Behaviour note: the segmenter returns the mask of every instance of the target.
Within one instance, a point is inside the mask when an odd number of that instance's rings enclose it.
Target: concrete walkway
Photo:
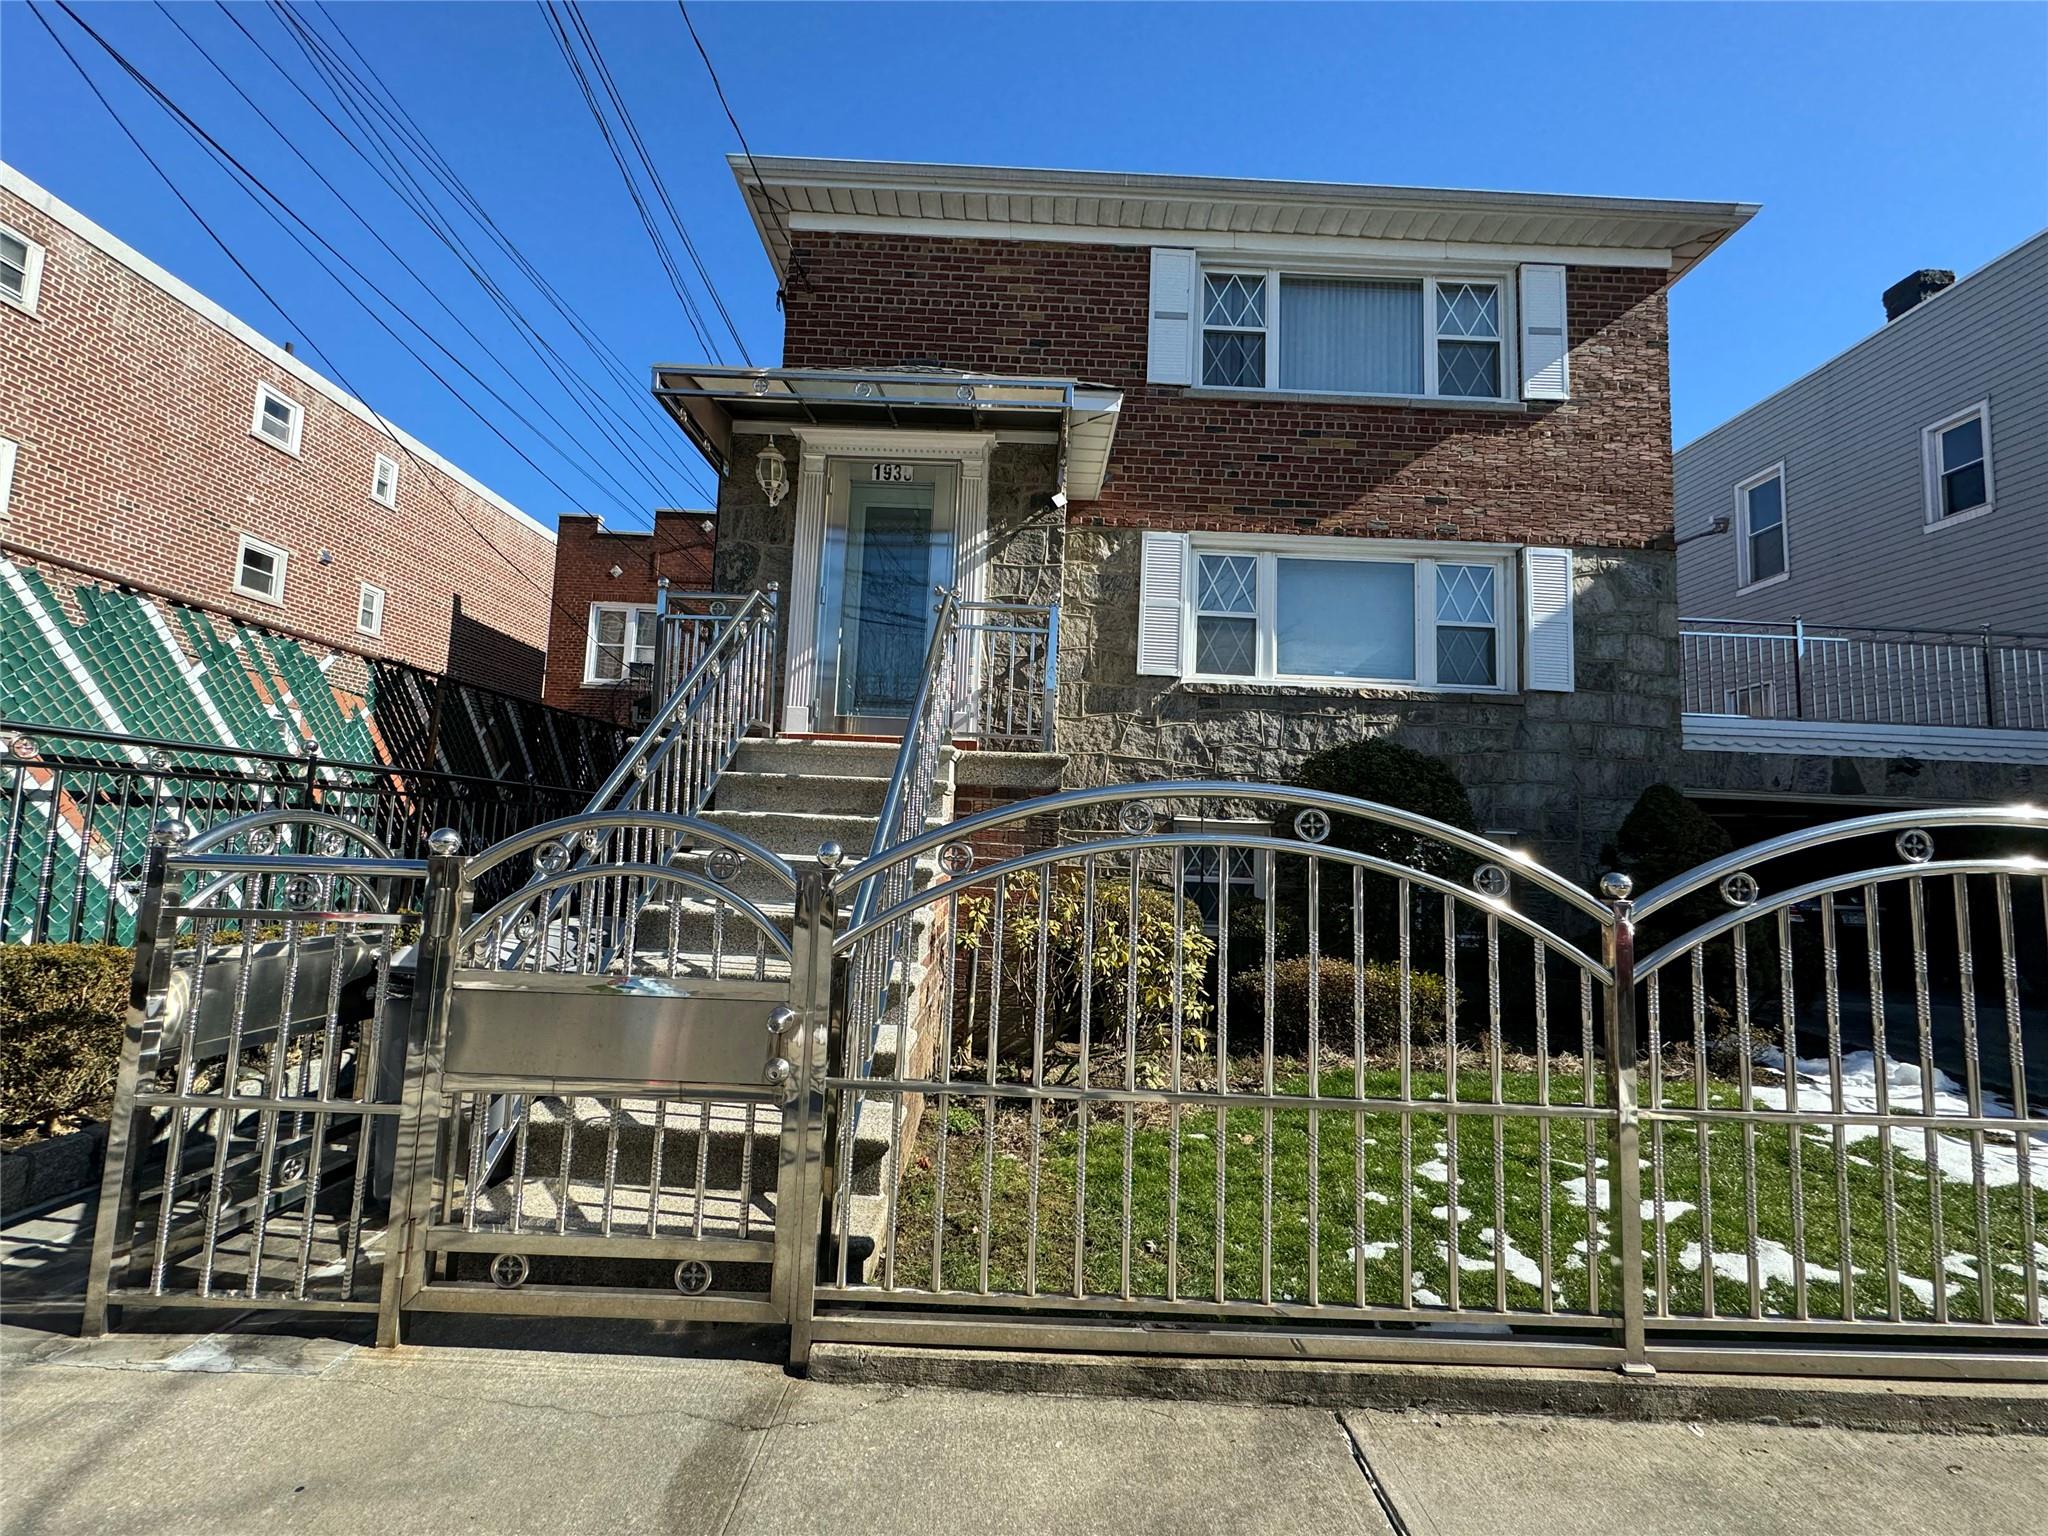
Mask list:
[[[778,1367],[773,1338],[733,1331],[526,1327],[424,1318],[408,1348],[381,1354],[352,1334],[316,1338],[262,1329],[76,1340],[74,1304],[39,1283],[66,1273],[76,1231],[63,1215],[4,1233],[0,1376],[0,1529],[10,1536],[117,1531],[240,1533],[568,1532],[779,1533],[853,1529],[966,1536],[982,1531],[1475,1533],[1564,1531],[1893,1533],[2026,1530],[2048,1504],[2048,1438],[1859,1433],[1745,1425],[1640,1424],[1002,1394],[966,1390],[795,1381]]]

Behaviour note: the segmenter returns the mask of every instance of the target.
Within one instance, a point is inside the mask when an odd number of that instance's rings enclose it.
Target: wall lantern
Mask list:
[[[757,457],[756,475],[757,481],[771,508],[778,506],[788,491],[787,460],[771,438],[766,446]]]

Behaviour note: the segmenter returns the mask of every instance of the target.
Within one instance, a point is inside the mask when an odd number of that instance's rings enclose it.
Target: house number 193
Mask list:
[[[897,484],[910,483],[914,477],[914,466],[907,463],[876,463],[871,466],[871,478],[874,483]]]

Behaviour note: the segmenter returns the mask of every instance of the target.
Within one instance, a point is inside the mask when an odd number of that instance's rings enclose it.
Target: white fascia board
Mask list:
[[[0,186],[225,332],[233,338],[351,414],[400,443],[409,454],[448,477],[496,509],[553,541],[554,531],[403,430],[247,324],[6,163],[0,161]]]
[[[1554,264],[1668,270],[1675,266],[1672,251],[1562,246],[1528,246],[1422,240],[1407,241],[1370,237],[1285,235],[1251,232],[1162,230],[899,217],[850,213],[791,213],[785,221],[793,231],[867,233],[1136,247],[1164,245],[1230,254],[1241,258],[1302,256],[1343,257],[1438,264],[1463,262]]]
[[[2048,764],[2048,731],[2037,731],[1925,725],[1856,724],[1687,713],[1682,716],[1682,743],[1685,750],[1750,754],[1769,753],[1802,756],[1897,757],[2010,764]]]

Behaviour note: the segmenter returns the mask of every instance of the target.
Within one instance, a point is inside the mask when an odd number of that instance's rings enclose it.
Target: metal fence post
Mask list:
[[[1614,1209],[1609,1213],[1619,1240],[1619,1289],[1622,1318],[1623,1374],[1653,1376],[1646,1349],[1644,1258],[1641,1213],[1640,1114],[1638,1095],[1635,954],[1631,878],[1621,873],[1609,873],[1601,878],[1600,891],[1610,904],[1612,919],[1606,930],[1606,958],[1613,976],[1608,1000],[1606,1041],[1610,1108],[1614,1113],[1611,1156]]]
[[[1058,603],[1047,606],[1046,637],[1043,661],[1044,674],[1043,691],[1043,750],[1050,752],[1055,750],[1058,681],[1057,676],[1060,609]]]
[[[117,1274],[125,1273],[133,1227],[133,1196],[128,1164],[134,1150],[143,1140],[145,1114],[133,1104],[143,1076],[146,1041],[152,1073],[162,1004],[168,989],[175,950],[173,924],[164,923],[164,907],[175,890],[167,865],[192,834],[188,823],[176,818],[159,821],[150,834],[136,934],[123,1052],[109,1124],[91,1264],[80,1336],[95,1337],[107,1332],[110,1290]]]
[[[1803,619],[1795,616],[1794,625],[1795,646],[1793,660],[1793,675],[1795,708],[1794,719],[1805,719],[1804,686],[1804,658],[1806,650],[1806,642]]]
[[[1997,690],[1995,678],[1994,652],[1990,627],[1987,622],[1983,627],[1980,639],[1980,661],[1982,676],[1986,728],[1998,727]]]
[[[458,942],[466,913],[468,895],[459,833],[444,827],[430,834],[420,937],[407,1045],[376,1338],[379,1348],[399,1343],[401,1310],[426,1281],[425,1229],[431,1213],[441,1125],[440,1083]]]
[[[838,904],[836,880],[841,858],[837,845],[827,844],[820,848],[816,866],[800,872],[797,893],[790,1004],[798,1012],[795,1092],[786,1107],[783,1152],[786,1164],[793,1160],[793,1199],[779,1209],[775,1279],[790,1324],[789,1368],[799,1372],[807,1368],[811,1348],[815,1292],[820,1261],[826,1172],[826,1098],[824,1080],[829,1070],[828,1052]]]

